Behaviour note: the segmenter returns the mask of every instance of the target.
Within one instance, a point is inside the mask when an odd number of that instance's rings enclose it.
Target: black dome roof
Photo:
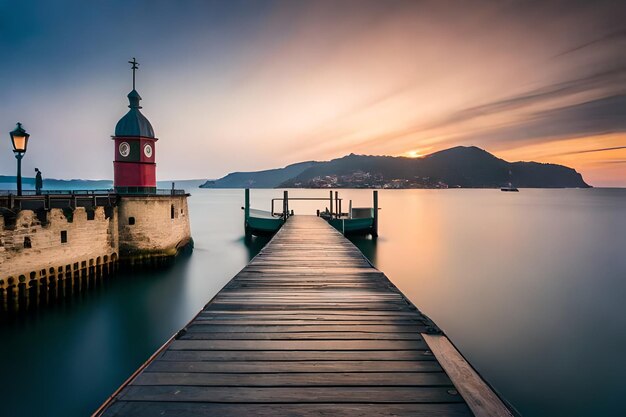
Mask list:
[[[141,106],[139,104],[141,98],[138,92],[133,89],[127,96],[130,102],[129,106],[130,110],[120,119],[115,128],[115,136],[128,137],[138,136],[151,138],[155,137],[153,128],[148,120],[140,111]]]

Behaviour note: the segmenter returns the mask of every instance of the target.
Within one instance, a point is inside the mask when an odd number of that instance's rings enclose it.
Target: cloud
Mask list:
[[[618,146],[616,147],[611,147],[594,149],[584,150],[579,151],[565,152],[558,155],[572,155],[588,153],[602,152],[611,151],[615,150],[626,149],[626,146]],[[616,162],[614,161],[609,161],[612,162]]]
[[[610,92],[614,93],[621,90],[626,92],[626,67],[620,67],[592,74],[581,78],[553,84],[500,100],[462,110],[455,113],[430,128],[439,127],[472,119],[478,117],[533,106],[557,99],[561,99],[582,93],[595,93],[599,90],[605,93]]]
[[[533,113],[522,119],[503,126],[485,129],[465,135],[460,135],[455,138],[465,141],[479,141],[486,145],[498,143],[500,148],[512,148],[530,143],[555,141],[565,138],[591,136],[626,131],[626,94],[598,99],[576,104]]]
[[[615,41],[616,40],[621,41],[626,40],[626,30],[617,30],[617,31],[606,34],[598,38],[581,44],[556,55],[555,57],[561,57],[565,55],[577,52],[589,47],[593,46],[597,46],[598,44],[602,44]]]

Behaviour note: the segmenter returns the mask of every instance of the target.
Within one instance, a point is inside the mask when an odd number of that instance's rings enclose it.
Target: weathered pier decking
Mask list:
[[[214,297],[199,314],[122,387],[95,415],[147,417],[158,416],[418,416],[509,416],[510,412],[429,320],[418,311],[381,272],[374,268],[351,243],[322,219],[311,216],[296,216],[289,219],[268,245]]]

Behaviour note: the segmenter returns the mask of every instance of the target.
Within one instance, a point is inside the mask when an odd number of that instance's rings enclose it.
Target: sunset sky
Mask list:
[[[349,153],[418,156],[457,145],[477,145],[509,161],[526,160],[564,164],[577,169],[592,186],[626,186],[626,3],[618,1],[517,1],[513,0],[455,1],[295,1],[39,1],[0,1],[0,50],[4,59],[0,74],[0,174],[14,175],[15,164],[8,134],[20,120],[32,136],[23,165],[27,174],[37,165],[49,178],[112,178],[113,143],[110,139],[118,119],[127,111],[126,95],[131,89],[130,57],[141,62],[137,84],[145,114],[153,124],[158,140],[156,152],[159,179],[214,178],[235,171],[273,168],[305,160],[329,160]]]

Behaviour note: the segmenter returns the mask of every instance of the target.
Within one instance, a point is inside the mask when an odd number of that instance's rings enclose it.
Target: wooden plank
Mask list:
[[[312,326],[336,326],[347,327],[352,325],[361,327],[370,326],[397,327],[401,330],[408,327],[414,328],[425,325],[427,322],[416,319],[405,318],[399,319],[390,318],[366,317],[361,318],[344,316],[334,317],[314,317],[303,315],[302,317],[292,316],[282,317],[276,315],[253,318],[241,317],[235,317],[225,318],[209,316],[200,316],[195,320],[193,325],[242,327],[243,326],[264,326],[277,327],[294,326],[302,328],[306,328]]]
[[[461,355],[448,339],[448,338],[442,335],[432,335],[424,334],[423,336],[437,359],[445,370],[464,399],[476,417],[513,417],[512,414],[502,401],[480,376]]]
[[[304,311],[308,309],[313,309],[317,310],[321,309],[336,310],[334,311],[360,309],[374,311],[389,311],[400,310],[406,307],[399,304],[378,304],[374,305],[365,303],[361,304],[349,303],[329,303],[327,304],[319,303],[298,306]],[[283,305],[277,304],[256,304],[252,303],[240,304],[242,303],[234,304],[216,303],[215,305],[211,304],[212,308],[227,309],[242,311],[255,311],[259,309],[279,311],[283,309],[292,309],[296,304]],[[207,311],[212,310],[209,307]]]
[[[192,386],[142,386],[133,384],[122,390],[119,396],[121,400],[130,401],[209,402],[232,403],[297,403],[301,402],[314,403],[351,403],[358,402],[374,404],[379,403],[422,403],[463,402],[463,398],[446,387],[343,387],[339,390],[335,387],[214,387],[208,388]]]
[[[207,387],[220,386],[240,387],[245,386],[263,387],[330,386],[338,387],[349,386],[447,386],[452,389],[452,383],[444,372],[411,373],[407,372],[387,373],[351,373],[347,372],[335,373],[259,373],[255,374],[245,373],[195,373],[144,372],[135,380],[134,385],[160,385],[203,386]]]
[[[386,351],[382,350],[376,351],[221,351],[217,350],[205,351],[194,351],[172,350],[168,349],[158,358],[161,360],[184,361],[287,361],[340,361],[344,360],[355,361],[434,361],[435,359],[430,350]]]
[[[292,315],[303,317],[314,315],[335,316],[351,315],[360,317],[362,319],[367,319],[368,316],[389,316],[392,318],[404,318],[423,319],[423,317],[414,311],[390,312],[380,311],[382,312],[372,312],[364,310],[354,310],[349,312],[317,311],[316,310],[304,312],[297,310],[284,310],[279,313],[280,316],[286,318]],[[206,316],[225,316],[232,317],[241,316],[254,317],[256,318],[268,315],[277,315],[277,312],[270,312],[258,311],[254,313],[239,311],[209,311],[205,310],[200,313],[199,317]]]
[[[471,411],[464,403],[446,404],[327,404],[231,404],[188,402],[136,402],[118,401],[105,411],[104,417],[117,417],[122,416],[145,417],[239,417],[245,416],[266,417],[288,416],[293,417],[319,417],[323,416],[342,417],[471,417]]]
[[[311,321],[306,324],[292,325],[251,325],[244,323],[231,325],[199,324],[203,321],[197,321],[192,325],[187,327],[187,332],[195,332],[218,333],[222,332],[237,333],[261,332],[270,334],[277,333],[292,333],[313,332],[342,333],[346,334],[353,333],[371,333],[375,334],[384,333],[408,333],[413,334],[425,326],[409,325],[404,325],[354,324],[350,325],[334,324],[330,325],[326,324],[320,324],[316,321]]]
[[[428,348],[423,340],[415,341],[395,341],[361,340],[357,341],[335,340],[329,341],[309,340],[305,341],[299,340],[283,340],[279,341],[265,340],[174,340],[171,344],[169,348],[173,350],[278,350],[282,351],[301,350],[409,350],[413,349],[424,350]]]
[[[304,332],[208,332],[193,331],[182,335],[178,340],[257,340],[290,341],[295,340],[299,341],[318,340],[334,341],[341,340],[361,341],[380,340],[422,340],[421,336],[417,333],[404,332],[400,333],[350,332],[343,332],[339,331],[329,332],[314,332],[312,331]]]
[[[297,373],[308,372],[318,373],[325,372],[441,372],[443,368],[435,361],[301,361],[289,361],[273,362],[269,361],[257,362],[252,361],[248,362],[244,361],[232,362],[204,361],[196,362],[188,361],[180,362],[155,360],[146,369],[150,372],[202,372],[225,373],[286,373],[293,372]]]

